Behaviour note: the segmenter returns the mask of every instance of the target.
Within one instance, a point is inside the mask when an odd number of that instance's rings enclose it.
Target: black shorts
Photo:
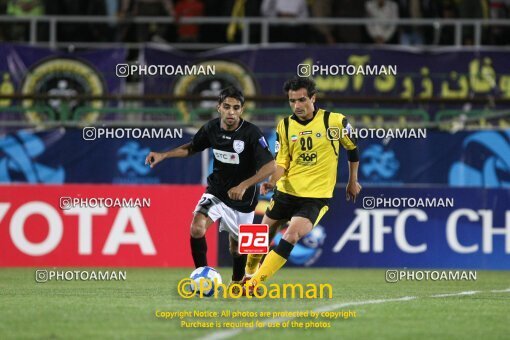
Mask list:
[[[317,224],[327,211],[328,207],[329,199],[325,198],[309,198],[299,197],[276,191],[275,192],[267,209],[265,214],[270,218],[276,220],[289,220],[295,216],[303,217],[309,219],[312,223],[314,227]]]

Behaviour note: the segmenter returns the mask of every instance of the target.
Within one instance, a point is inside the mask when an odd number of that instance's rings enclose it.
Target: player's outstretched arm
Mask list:
[[[362,188],[358,181],[359,153],[357,142],[356,138],[352,138],[351,134],[346,134],[340,138],[340,142],[347,151],[347,156],[349,167],[349,180],[346,189],[346,200],[355,203],[356,199],[360,192]],[[352,130],[352,128],[345,117],[343,117],[340,126],[345,129]]]
[[[255,175],[249,178],[242,182],[238,186],[231,188],[228,192],[229,198],[235,200],[241,200],[247,188],[248,188],[263,180],[263,179],[268,177],[275,172],[276,167],[274,159],[261,167]]]
[[[281,166],[277,165],[276,169],[267,182],[262,183],[260,189],[260,193],[261,195],[265,195],[270,191],[272,191],[275,187],[278,180],[283,176],[285,172],[285,168]]]
[[[362,188],[358,181],[358,175],[359,161],[354,162],[350,161],[348,162],[349,166],[349,180],[346,189],[346,197],[347,201],[351,201],[351,200],[355,203],[356,199],[360,192]]]
[[[149,164],[151,168],[152,168],[162,161],[168,158],[181,157],[186,157],[192,155],[193,153],[191,149],[191,143],[188,143],[166,152],[150,152],[147,156],[145,162],[146,165]]]

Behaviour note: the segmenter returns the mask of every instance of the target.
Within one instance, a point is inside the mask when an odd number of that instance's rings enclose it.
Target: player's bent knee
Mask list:
[[[204,237],[209,226],[212,225],[213,221],[207,216],[200,213],[195,213],[195,215],[191,224],[190,233],[192,238],[199,238]]]
[[[191,237],[196,238],[200,238],[205,236],[206,232],[206,228],[200,225],[192,224],[191,227],[190,231]]]
[[[300,233],[298,233],[294,231],[289,231],[289,229],[287,229],[287,230],[281,238],[292,244],[296,244],[299,240],[301,238],[299,234]]]

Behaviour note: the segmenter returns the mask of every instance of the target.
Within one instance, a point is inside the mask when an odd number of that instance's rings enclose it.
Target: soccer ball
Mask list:
[[[200,294],[200,282],[204,280],[209,280],[202,283],[205,291],[201,292],[203,296],[209,297],[213,295],[215,290],[216,286],[222,283],[222,278],[218,271],[211,267],[207,266],[205,267],[200,267],[196,269],[191,273],[190,278],[193,280],[189,286],[189,290]]]

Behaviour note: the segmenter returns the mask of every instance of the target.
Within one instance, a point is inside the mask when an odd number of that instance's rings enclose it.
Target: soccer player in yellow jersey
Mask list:
[[[284,87],[293,115],[280,121],[277,128],[277,140],[275,149],[277,169],[269,179],[269,181],[262,184],[260,193],[264,194],[274,189],[274,194],[263,218],[262,223],[270,226],[270,237],[273,237],[278,227],[290,220],[289,225],[277,247],[268,253],[260,269],[258,266],[262,255],[248,255],[245,280],[251,289],[259,283],[265,281],[276,273],[286,262],[295,244],[315,226],[328,210],[328,201],[332,196],[336,181],[340,145],[347,150],[347,156],[349,164],[349,179],[346,189],[346,199],[355,201],[361,189],[357,179],[359,160],[356,139],[350,137],[348,133],[343,133],[352,129],[344,115],[315,107],[316,93],[315,83],[311,79],[295,77],[285,83]]]

